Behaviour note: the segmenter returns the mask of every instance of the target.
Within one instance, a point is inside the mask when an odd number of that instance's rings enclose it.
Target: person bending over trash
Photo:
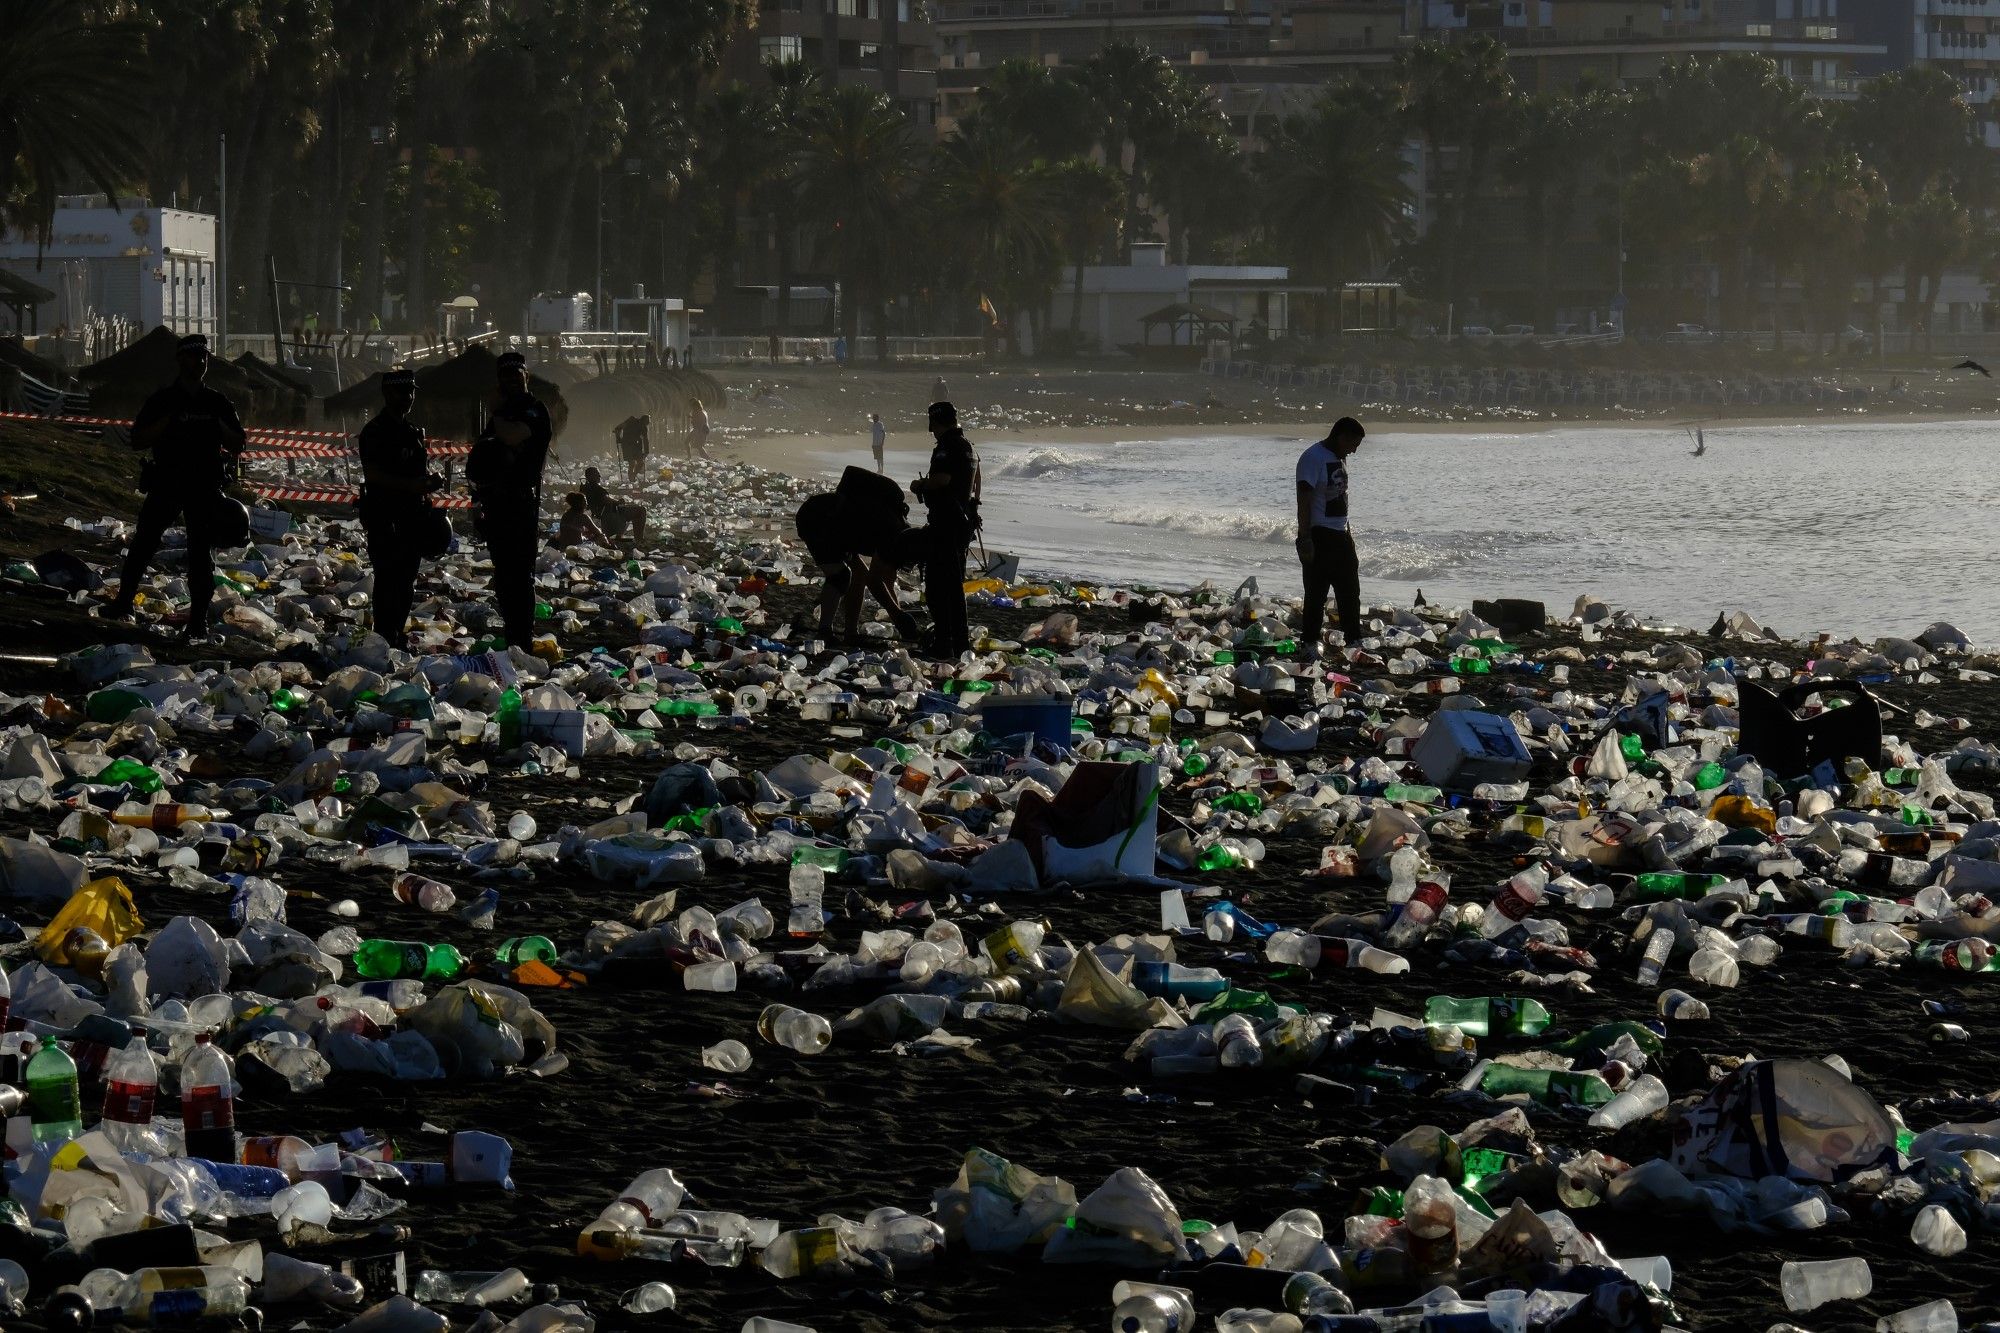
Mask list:
[[[873,593],[903,638],[914,639],[920,630],[916,619],[899,606],[895,584],[897,568],[925,559],[926,537],[903,524],[875,521],[862,505],[850,505],[840,492],[809,497],[796,512],[795,526],[813,561],[821,568],[824,584],[818,607],[818,634],[830,640],[834,634],[834,610],[840,608],[845,643],[859,642],[859,612],[864,593]]]
[[[631,530],[631,543],[635,546],[644,545],[647,511],[643,504],[621,500],[612,494],[603,483],[600,470],[595,467],[587,467],[582,492],[588,511],[602,532],[614,539],[620,538],[629,526]]]

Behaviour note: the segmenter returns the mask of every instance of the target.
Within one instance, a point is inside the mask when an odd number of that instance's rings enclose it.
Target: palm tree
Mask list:
[[[1231,189],[1232,177],[1240,177],[1243,167],[1242,154],[1219,107],[1207,93],[1178,80],[1161,104],[1157,117],[1141,130],[1144,141],[1144,181],[1148,198],[1163,209],[1167,223],[1169,252],[1182,263],[1188,262],[1191,224],[1198,217],[1221,225],[1244,200],[1244,192]]]
[[[856,344],[859,305],[864,293],[879,304],[886,289],[887,259],[905,225],[900,213],[919,166],[919,153],[903,117],[881,93],[857,85],[838,88],[809,107],[804,120],[804,142],[794,170],[801,211],[813,223],[841,284],[840,328],[850,348]],[[878,318],[878,355],[886,359],[886,329]]]
[[[1306,115],[1285,118],[1272,128],[1256,164],[1264,215],[1272,235],[1304,270],[1337,291],[1341,282],[1382,270],[1394,246],[1407,236],[1413,199],[1393,108],[1371,89],[1351,84],[1328,91]]]
[[[1124,183],[1115,170],[1087,157],[1074,156],[1049,167],[1049,185],[1061,223],[1060,238],[1063,257],[1073,268],[1072,296],[1068,327],[1073,345],[1079,337],[1082,311],[1083,269],[1089,259],[1105,250],[1107,237],[1114,237],[1123,217]]]
[[[1928,352],[1930,344],[1930,316],[1946,269],[1972,255],[1974,231],[1969,210],[1949,193],[1934,189],[1896,211],[1895,230],[1904,258],[1904,309],[1906,326],[1913,331],[1921,324]]]
[[[764,94],[773,136],[771,174],[766,191],[777,256],[778,291],[776,317],[779,336],[788,336],[797,228],[795,191],[789,173],[804,144],[803,127],[809,107],[822,93],[816,70],[802,59],[766,62],[770,85]]]
[[[1029,145],[989,118],[968,118],[958,134],[938,145],[932,168],[934,219],[957,263],[962,286],[968,293],[992,299],[1011,338],[1012,315],[1023,308],[1037,315],[1045,310],[1059,259],[1062,218],[1050,168],[1034,159]]]
[[[1624,93],[1588,89],[1529,98],[1523,103],[1517,136],[1504,153],[1508,176],[1521,188],[1528,230],[1536,253],[1537,322],[1545,329],[1554,325],[1558,257],[1578,217],[1577,201],[1598,178],[1630,102]]]
[[[724,86],[698,108],[694,127],[697,144],[697,175],[712,208],[714,273],[718,293],[734,286],[738,278],[739,218],[741,210],[768,184],[779,161],[778,142],[770,103],[739,81]]]
[[[993,68],[980,92],[973,114],[994,119],[1028,144],[1036,157],[1049,163],[1086,155],[1101,138],[1103,113],[1080,79],[1062,74],[1045,65],[1017,57],[1004,60]]]
[[[1084,65],[1082,79],[1102,114],[1102,145],[1107,162],[1127,173],[1126,206],[1126,235],[1129,240],[1139,233],[1141,221],[1139,202],[1148,141],[1161,121],[1181,81],[1171,65],[1162,56],[1124,41],[1105,46]]]
[[[133,128],[145,121],[143,94],[148,82],[144,26],[132,21],[94,22],[81,0],[9,0],[0,6],[0,219],[31,229],[44,244],[52,227],[57,195],[68,180],[85,178],[115,201],[120,188],[132,182],[139,169],[139,140]]]
[[[1462,302],[1464,282],[1462,261],[1475,201],[1486,182],[1497,147],[1508,141],[1518,104],[1504,46],[1484,36],[1462,43],[1420,42],[1395,56],[1395,79],[1411,129],[1424,141],[1438,206],[1428,239],[1436,252],[1435,292],[1445,301]]]

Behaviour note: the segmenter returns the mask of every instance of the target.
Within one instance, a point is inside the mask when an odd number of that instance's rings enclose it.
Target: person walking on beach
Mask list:
[[[928,545],[926,557],[924,596],[934,624],[927,649],[936,660],[954,659],[971,648],[963,587],[967,551],[979,527],[979,464],[973,448],[959,427],[954,405],[940,400],[928,407],[928,427],[936,439],[927,474],[911,482],[909,490],[923,502],[928,514]]]
[[[145,495],[126,554],[116,598],[102,612],[114,620],[131,618],[141,582],[168,526],[181,517],[187,530],[187,581],[191,606],[184,632],[190,640],[205,637],[214,586],[211,550],[217,543],[216,526],[224,503],[225,455],[232,462],[246,446],[246,433],[230,400],[204,384],[211,353],[204,334],[181,337],[176,347],[177,380],[151,395],[142,406],[129,433],[131,446],[153,454],[142,466],[140,488]]]
[[[870,413],[871,445],[876,472],[881,475],[885,470],[885,454],[886,428],[878,413]]]
[[[710,430],[710,423],[705,405],[697,398],[693,403],[691,415],[691,428],[687,437],[687,457],[692,460],[698,450],[703,457],[708,457],[707,441]]]
[[[650,451],[650,414],[644,414],[626,418],[614,431],[620,455],[625,464],[628,482],[636,483]]]
[[[1359,449],[1366,432],[1357,420],[1344,416],[1335,423],[1327,437],[1307,448],[1295,466],[1298,527],[1296,546],[1303,572],[1304,600],[1301,640],[1308,659],[1320,656],[1323,618],[1329,588],[1335,596],[1344,642],[1352,645],[1362,634],[1357,555],[1349,526],[1347,459]]]
[[[510,350],[498,358],[498,402],[468,455],[466,473],[473,488],[475,527],[488,547],[493,565],[492,587],[508,644],[526,649],[532,641],[535,601],[533,578],[539,533],[542,478],[553,432],[546,407],[528,391],[525,357]]]
[[[428,495],[444,486],[444,478],[430,470],[424,429],[409,421],[416,393],[415,375],[408,368],[387,370],[382,377],[383,410],[360,431],[357,449],[365,478],[357,508],[367,537],[374,580],[374,629],[394,647],[404,646],[421,559],[442,554],[450,539],[449,522],[429,504]]]

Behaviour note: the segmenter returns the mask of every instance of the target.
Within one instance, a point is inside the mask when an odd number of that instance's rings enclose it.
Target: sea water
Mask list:
[[[1581,593],[1675,624],[1705,629],[1720,611],[1742,609],[1785,634],[1913,635],[1938,618],[1953,621],[1978,644],[2000,644],[2000,599],[1991,595],[1991,566],[2000,538],[2000,424],[1872,422],[1755,425],[1706,430],[1706,456],[1694,458],[1691,429],[1622,427],[1468,432],[1376,431],[1351,464],[1351,508],[1365,598],[1407,603],[1420,587],[1429,601],[1463,606],[1476,597],[1535,597],[1562,616]],[[1023,571],[1175,588],[1211,579],[1228,590],[1251,574],[1267,592],[1296,593],[1294,461],[1313,437],[1279,426],[1112,443],[1036,443],[1031,435],[974,437],[983,461],[986,546],[1021,555]]]

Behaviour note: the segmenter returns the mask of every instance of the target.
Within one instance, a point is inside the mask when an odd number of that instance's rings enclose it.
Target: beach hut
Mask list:
[[[153,392],[173,381],[179,374],[177,351],[180,335],[161,325],[110,356],[78,370],[77,377],[91,390],[92,411],[109,417],[134,414]],[[212,359],[205,383],[228,398],[240,412],[250,412],[257,406],[255,393],[247,375],[230,362]]]
[[[1210,341],[1234,342],[1236,320],[1233,315],[1210,306],[1189,302],[1173,302],[1141,317],[1142,342],[1126,349],[1147,360],[1194,361],[1204,355]],[[1166,335],[1163,344],[1154,344],[1155,329],[1164,329]]]
[[[436,436],[469,439],[482,427],[496,388],[498,354],[476,343],[448,360],[415,369],[417,393],[412,419]],[[324,400],[325,416],[357,424],[380,410],[382,403],[380,371]],[[529,389],[547,406],[555,434],[560,437],[570,411],[562,389],[552,381],[530,372]]]

